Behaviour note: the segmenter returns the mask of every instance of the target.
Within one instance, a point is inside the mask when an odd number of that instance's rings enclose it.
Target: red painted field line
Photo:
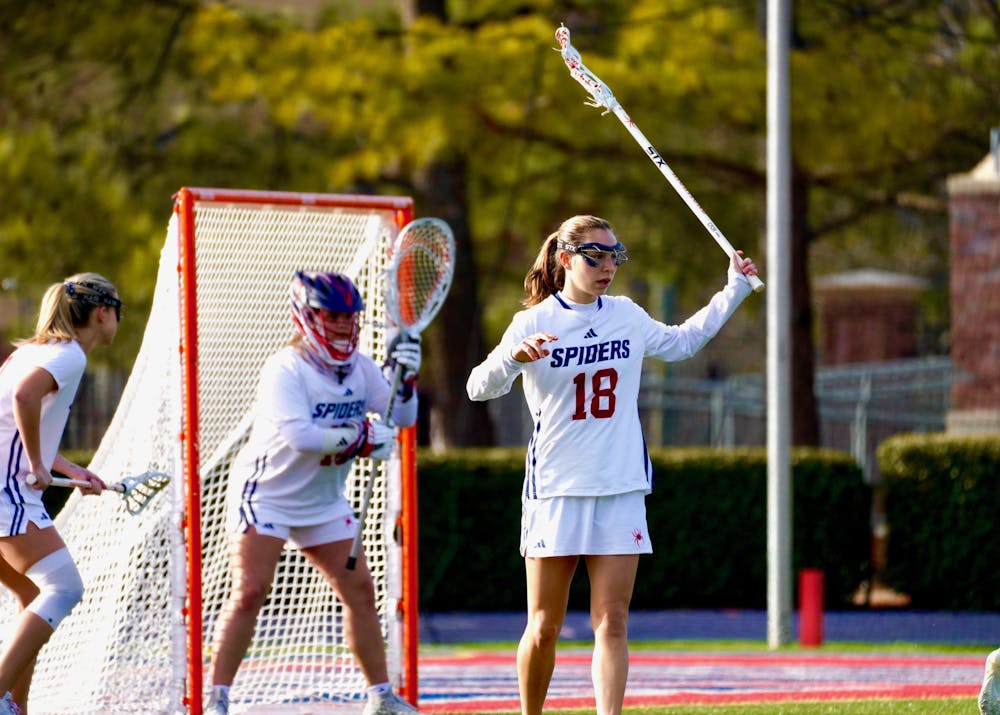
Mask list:
[[[843,665],[880,667],[899,666],[953,666],[981,665],[983,658],[976,656],[919,656],[891,655],[877,656],[841,654],[822,655],[818,654],[720,654],[678,653],[674,654],[631,652],[629,658],[631,663],[670,665],[712,664],[725,665]],[[460,654],[432,656],[420,656],[420,663],[428,665],[452,665],[463,664],[482,665],[511,664],[515,662],[515,654],[487,653]],[[557,669],[559,663],[586,664],[591,662],[591,653],[559,652],[556,656]]]
[[[911,699],[973,697],[978,693],[979,686],[951,685],[940,686],[908,684],[888,687],[877,687],[854,690],[850,689],[797,691],[777,691],[766,693],[737,693],[713,694],[684,692],[668,695],[626,696],[625,705],[630,707],[668,705],[715,705],[748,703],[865,700],[885,699],[890,700]],[[520,706],[516,699],[502,699],[480,700],[475,700],[441,703],[420,703],[420,711],[431,713],[518,711]],[[546,709],[580,709],[591,708],[595,705],[593,697],[558,697],[546,699]]]

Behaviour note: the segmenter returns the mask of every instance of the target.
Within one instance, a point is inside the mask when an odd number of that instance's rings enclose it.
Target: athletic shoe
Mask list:
[[[13,700],[9,691],[0,699],[0,715],[20,715],[20,708]]]
[[[220,688],[213,687],[210,700],[204,715],[228,715],[229,701],[228,692]]]
[[[984,680],[978,699],[979,712],[983,715],[1000,715],[1000,648],[990,653],[986,659]]]
[[[368,700],[363,711],[363,715],[406,715],[419,712],[412,705],[398,696],[393,691],[383,696],[379,696],[374,694],[368,694]]]

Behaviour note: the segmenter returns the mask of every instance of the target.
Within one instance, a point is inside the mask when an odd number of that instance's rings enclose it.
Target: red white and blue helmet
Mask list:
[[[327,335],[327,329],[318,310],[322,309],[336,313],[359,313],[364,310],[364,301],[358,289],[350,279],[342,274],[311,271],[296,271],[290,289],[292,318],[307,347],[319,360],[328,365],[339,365],[349,360],[357,347],[360,331],[359,322],[356,315],[350,336],[346,339]]]

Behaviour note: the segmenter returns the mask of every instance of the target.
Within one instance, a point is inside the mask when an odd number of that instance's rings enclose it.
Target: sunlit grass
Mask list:
[[[802,702],[775,702],[716,705],[687,705],[626,707],[622,715],[894,715],[901,713],[908,715],[969,715],[978,712],[975,697],[900,699],[840,700],[805,700],[805,694]],[[771,651],[765,642],[755,641],[643,641],[630,643],[631,651],[730,653],[774,653],[867,654],[919,656],[944,655],[986,655],[982,646],[936,644],[828,642],[817,648],[803,648],[796,644]],[[421,645],[421,651],[428,654],[449,653],[509,653],[513,661],[516,644],[509,642],[496,643]],[[594,709],[572,709],[568,710],[545,710],[552,715],[593,715]],[[584,641],[565,641],[560,643],[560,650],[574,650],[591,647],[591,643]]]
[[[845,642],[826,642],[822,646],[805,648],[795,643],[772,651],[764,641],[732,640],[720,640],[701,641],[693,640],[672,640],[668,641],[633,641],[629,643],[630,651],[680,652],[799,653],[811,653],[834,654],[838,653],[896,655],[972,655],[985,657],[991,649],[976,645],[930,644],[906,642],[877,643]],[[509,652],[513,658],[517,645],[513,642],[486,642],[470,644],[437,644],[421,643],[420,651],[430,654],[465,652],[486,652],[490,653]],[[564,641],[559,644],[560,651],[592,648],[592,641]]]

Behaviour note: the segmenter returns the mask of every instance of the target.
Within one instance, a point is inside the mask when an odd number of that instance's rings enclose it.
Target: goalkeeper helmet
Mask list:
[[[352,281],[342,274],[311,271],[296,271],[290,289],[292,318],[309,351],[324,364],[331,366],[341,364],[349,360],[357,347],[360,331],[358,315],[365,308],[362,296]],[[353,314],[349,327],[345,327],[342,320],[330,319],[329,314]]]

